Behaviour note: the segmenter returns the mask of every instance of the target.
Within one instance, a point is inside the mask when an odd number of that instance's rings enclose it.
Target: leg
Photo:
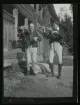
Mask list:
[[[62,64],[62,47],[59,43],[55,43],[55,50],[57,54],[59,63],[58,64],[58,74],[57,78],[59,79],[61,76]]]
[[[27,49],[26,50],[26,61],[28,74],[29,74],[30,70],[30,68],[31,56],[30,48],[29,48]]]
[[[59,70],[58,74],[58,78],[62,77],[61,76],[62,64],[62,46],[60,44],[60,53],[58,55],[59,60],[58,69]]]
[[[31,52],[32,56],[31,54],[32,64],[33,73],[35,76],[35,72],[37,60],[37,47],[33,48],[31,48]]]
[[[51,74],[54,75],[54,61],[53,63],[54,55],[54,49],[52,48],[50,48],[50,52],[49,59],[49,66],[51,70]]]
[[[58,71],[59,69],[57,78],[60,79],[61,77],[61,76],[62,64],[58,64]]]

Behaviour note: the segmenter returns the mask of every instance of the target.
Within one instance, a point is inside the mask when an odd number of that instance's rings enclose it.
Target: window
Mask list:
[[[28,21],[28,25],[32,22],[33,23],[29,18]]]
[[[18,16],[18,27],[23,26],[24,26],[24,20],[25,18],[19,11]]]
[[[34,4],[34,8],[36,11],[36,4]]]

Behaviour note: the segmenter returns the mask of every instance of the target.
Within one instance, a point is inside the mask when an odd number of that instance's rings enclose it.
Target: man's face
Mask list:
[[[34,31],[34,25],[35,24],[31,23],[29,28],[30,28],[31,31]]]

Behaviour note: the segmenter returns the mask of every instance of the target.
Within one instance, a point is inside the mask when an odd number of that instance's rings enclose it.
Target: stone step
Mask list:
[[[10,58],[16,58],[17,56],[17,52],[22,52],[21,49],[14,49],[14,50],[6,52],[4,52],[4,57],[5,59]]]

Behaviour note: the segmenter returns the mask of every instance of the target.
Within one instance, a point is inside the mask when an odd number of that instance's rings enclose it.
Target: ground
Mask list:
[[[73,91],[73,66],[71,65],[67,66],[69,65],[65,66],[63,66],[62,72],[62,76],[60,80],[55,77],[47,77],[46,78],[45,74],[38,74],[35,76],[31,75],[27,76],[24,76],[22,75],[21,83],[19,80],[20,80],[19,78],[14,80],[18,82],[18,83],[12,87],[11,88],[7,88],[6,91],[4,88],[4,96],[9,97],[72,97]],[[57,65],[55,65],[55,76],[57,75]]]
[[[46,77],[45,74],[38,74],[35,76],[31,75],[27,76],[24,76],[24,75],[18,67],[13,65],[13,69],[12,71],[14,71],[9,73],[8,71],[10,71],[10,70],[4,72],[4,96],[7,97],[72,97],[73,93],[73,57],[67,56],[63,56],[63,62],[62,75],[61,80],[60,80],[55,77]],[[8,58],[7,55],[5,55],[4,66],[8,65],[13,62],[14,63],[16,64],[17,63],[16,59],[12,59],[11,61],[10,57],[13,58],[17,54],[8,54]],[[57,75],[58,69],[56,63],[57,65],[57,60],[55,60],[55,75]],[[15,50],[14,52],[16,52]]]

